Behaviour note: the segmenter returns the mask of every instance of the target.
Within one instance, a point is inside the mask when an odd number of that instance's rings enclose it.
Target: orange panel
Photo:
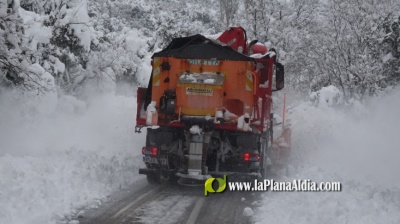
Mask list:
[[[169,58],[158,58],[163,62],[168,62],[170,66],[170,71],[162,71],[160,62],[155,63],[157,58],[154,58],[153,68],[153,85],[152,100],[156,102],[158,108],[160,99],[166,89],[176,89],[177,101],[177,105],[176,112],[178,113],[180,105],[182,108],[182,113],[188,115],[203,116],[209,114],[214,116],[216,108],[226,107],[227,109],[234,108],[231,112],[240,113],[244,113],[244,107],[253,108],[254,98],[254,87],[258,87],[258,73],[251,75],[254,71],[254,63],[246,61],[223,61],[203,59],[185,59]],[[199,74],[208,73],[221,73],[225,80],[219,85],[215,84],[211,85],[196,83],[184,83],[178,84],[179,77],[186,72],[189,74],[195,73]],[[154,80],[154,76],[159,69],[157,80]],[[169,77],[169,82],[164,81]],[[156,86],[154,81],[159,81]],[[239,116],[243,114],[236,114]]]
[[[207,85],[201,84],[179,84],[177,88],[177,105],[181,106],[181,110],[182,114],[186,115],[190,115],[197,116],[204,115],[202,116],[208,115],[215,116],[215,108],[221,108],[223,103],[223,89],[218,86]]]

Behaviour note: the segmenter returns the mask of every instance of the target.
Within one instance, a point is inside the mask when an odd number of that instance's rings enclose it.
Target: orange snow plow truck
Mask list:
[[[196,181],[203,181],[212,176],[233,175],[241,175],[265,178],[271,168],[279,165],[288,158],[290,150],[290,129],[284,127],[281,136],[274,140],[273,136],[272,92],[280,90],[284,87],[284,66],[278,62],[275,50],[269,49],[255,40],[248,43],[245,30],[240,27],[232,27],[215,40],[198,35],[174,39],[166,48],[152,56],[152,74],[147,88],[138,88],[137,99],[137,115],[135,132],[141,132],[142,127],[147,127],[146,144],[141,150],[146,167],[139,170],[139,174],[145,174],[149,183],[154,184],[161,183],[163,179],[181,178],[177,182],[189,184]]]

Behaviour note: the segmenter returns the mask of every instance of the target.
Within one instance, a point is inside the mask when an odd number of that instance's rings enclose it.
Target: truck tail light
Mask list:
[[[246,162],[250,161],[255,162],[261,161],[260,160],[260,155],[255,153],[253,153],[245,152],[243,155],[243,160]]]
[[[156,147],[143,147],[142,150],[142,155],[149,155],[156,156],[158,153],[158,148]]]
[[[158,151],[159,150],[155,147],[153,147],[151,152],[152,152],[153,157],[154,156],[157,155]]]
[[[248,153],[244,153],[243,157],[244,161],[249,161],[250,159],[250,154]]]

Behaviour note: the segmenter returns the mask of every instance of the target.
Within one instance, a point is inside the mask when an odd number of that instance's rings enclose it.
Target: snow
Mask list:
[[[270,56],[271,57],[276,55],[276,53],[272,51],[269,51],[264,54],[257,53],[255,54],[250,55],[250,57],[255,58],[262,58],[266,56]]]
[[[311,93],[310,96],[310,100],[319,106],[324,106],[326,107],[335,106],[339,105],[343,103],[343,95],[340,90],[336,87],[332,85],[331,85],[327,87],[322,87],[319,91]]]
[[[210,72],[204,72],[202,73],[183,73],[179,78],[179,82],[184,83],[195,83],[206,84],[223,85],[224,80],[224,76],[221,74],[214,73]]]
[[[246,207],[243,212],[243,216],[253,216],[254,212],[253,211],[250,207]]]
[[[87,7],[87,1],[85,0],[84,1],[80,0],[73,0],[69,1],[69,3],[72,8],[65,10],[69,12],[67,17],[66,15],[64,19],[62,19],[65,24],[70,24],[71,30],[73,29],[75,35],[79,38],[80,42],[80,44],[86,51],[90,51],[90,46],[92,37],[91,36],[91,32],[89,26],[89,19]]]
[[[55,74],[56,73],[61,73],[65,72],[65,64],[63,63],[57,58],[51,55],[49,55],[49,59],[53,64]]]
[[[46,72],[44,68],[37,63],[31,65],[29,69],[31,73],[31,82],[38,83],[43,90],[41,94],[40,94],[35,90],[27,92],[27,95],[31,95],[31,97],[35,97],[36,100],[34,101],[38,106],[34,108],[43,114],[48,114],[54,111],[57,105],[57,95],[55,81],[53,76]],[[33,107],[33,102],[26,102]]]
[[[0,0],[0,15],[1,17],[5,17],[7,15],[8,1],[6,0]]]
[[[206,79],[202,82],[205,84],[214,84],[215,83],[215,79]]]
[[[62,111],[63,113],[70,114],[83,114],[87,107],[87,104],[84,102],[79,100],[72,96],[64,95],[58,98],[57,111]]]
[[[146,124],[149,125],[155,125],[156,121],[153,121],[154,118],[155,120],[155,116],[153,115],[157,114],[156,106],[156,102],[154,101],[153,101],[148,105],[146,115]]]
[[[172,224],[177,223],[177,220],[186,212],[188,207],[195,202],[197,198],[193,196],[183,195],[166,195],[164,197],[139,207],[137,210],[137,215],[136,222],[147,223],[159,223]]]
[[[150,78],[149,73],[150,75],[152,71],[151,62],[151,56],[153,56],[149,53],[144,57],[142,65],[138,68],[137,74],[137,78],[141,86],[147,86]]]
[[[179,79],[181,80],[179,81],[193,82],[197,82],[197,80],[194,76],[193,74],[189,74],[185,73],[186,74],[181,75]]]
[[[239,117],[237,121],[237,128],[240,130],[246,131],[250,131],[252,130],[248,123],[245,122],[245,118],[250,118],[249,114],[247,113],[245,113],[245,114]]]
[[[135,53],[139,51],[144,46],[146,46],[146,40],[140,35],[138,30],[130,30],[126,35],[125,41],[127,50],[128,50]]]
[[[223,118],[224,116],[222,111],[218,110],[216,113],[216,117],[219,118]]]
[[[292,160],[288,175],[283,175],[278,178],[282,181],[291,181],[295,179],[310,179],[317,182],[338,181],[342,183],[342,192],[282,192],[278,193],[267,192],[262,195],[262,205],[255,212],[254,221],[262,223],[362,223],[400,223],[400,217],[400,182],[398,175],[400,152],[398,148],[400,141],[398,134],[400,105],[396,103],[400,95],[400,91],[398,90],[390,95],[373,99],[362,106],[358,104],[352,104],[346,108],[341,109],[311,102],[303,102],[289,111],[288,115],[292,121]]]
[[[259,83],[259,87],[262,88],[268,88],[269,83],[268,79],[267,81],[264,82],[266,83],[260,84]]]
[[[190,134],[201,134],[202,130],[198,125],[194,125],[188,130],[192,133]]]
[[[83,101],[71,96],[59,95],[54,101],[46,101],[41,95],[23,94],[16,90],[10,93],[2,91],[0,95],[0,171],[0,223],[55,223],[72,213],[77,213],[82,206],[95,205],[112,192],[129,185],[138,178],[137,169],[142,165],[140,149],[144,144],[145,134],[134,134],[135,105],[136,99],[132,97],[119,96],[109,93],[91,97]],[[398,134],[400,106],[397,102],[400,96],[400,90],[388,95],[373,99],[367,103],[352,102],[346,107],[337,108],[337,103],[344,104],[341,100],[333,100],[342,94],[335,87],[328,87],[312,94],[317,101],[307,101],[290,108],[287,115],[292,124],[292,161],[289,174],[278,177],[281,181],[291,181],[295,179],[310,179],[317,182],[324,181],[341,181],[344,189],[340,192],[322,192],[318,193],[306,192],[267,192],[262,195],[260,202],[255,203],[256,209],[244,208],[243,215],[250,216],[258,223],[400,223],[400,182],[398,175],[400,153],[398,149],[400,142]],[[153,203],[138,209],[144,212],[143,221],[158,221],[162,219],[156,212],[154,217],[149,216],[159,207],[164,210],[175,204],[180,215],[193,199],[185,196],[175,196],[158,204]],[[201,133],[200,127],[194,126],[189,130],[193,133]],[[43,72],[42,68],[36,65],[31,69],[36,72]],[[228,146],[225,151],[218,155],[222,158],[230,150]],[[184,204],[172,203],[182,199],[186,200]]]
[[[134,134],[135,104],[136,100],[132,97],[117,96],[111,93],[99,95],[83,102],[71,96],[60,96],[56,102],[56,108],[38,108],[46,105],[41,103],[43,98],[37,95],[27,95],[14,91],[10,93],[2,91],[0,95],[0,163],[0,223],[24,224],[29,223],[55,223],[74,212],[83,206],[99,204],[100,200],[112,192],[129,185],[138,178],[137,169],[142,164],[140,147],[144,144],[145,134]]]
[[[208,121],[213,119],[213,117],[209,114],[208,113],[205,117],[205,121],[206,119]],[[217,110],[216,117],[218,115],[218,111]],[[221,111],[220,110],[220,112],[221,112]]]
[[[218,40],[216,39],[221,36],[223,32],[219,32],[221,33],[214,34],[204,35],[206,38],[214,40]]]
[[[18,7],[19,13],[24,23],[24,33],[25,37],[29,40],[29,47],[35,51],[37,50],[37,47],[39,43],[47,44],[50,43],[50,40],[52,36],[52,29],[53,28],[44,26],[43,23],[45,19],[45,17],[35,13],[36,12],[27,11],[23,9],[20,7],[19,9]]]
[[[231,112],[225,108],[224,109],[224,119],[227,120],[234,120],[238,118],[239,117],[235,114]]]
[[[382,58],[383,63],[385,63],[394,58],[393,57],[393,56],[391,52],[387,54]]]

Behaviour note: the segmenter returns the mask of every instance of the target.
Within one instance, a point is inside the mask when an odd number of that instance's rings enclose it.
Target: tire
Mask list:
[[[153,177],[153,175],[149,173],[147,175],[146,173],[147,181],[148,183],[152,185],[154,184]]]
[[[269,176],[269,170],[270,172],[269,165],[268,167],[266,160],[267,162],[266,158],[266,156],[264,160],[263,158],[263,164],[261,168],[261,176],[263,179],[267,179],[268,174]]]
[[[179,179],[179,177],[174,174],[170,173],[172,174],[169,174],[168,181],[168,183],[173,185],[176,184],[177,184],[177,182]]]
[[[148,183],[153,185],[157,185],[161,184],[161,174],[159,173],[147,173],[147,179]]]
[[[268,139],[269,135],[267,132],[266,136],[268,137],[264,140],[262,140],[261,147],[261,156],[260,171],[261,177],[262,179],[266,179],[269,172],[267,160],[268,156],[267,149],[268,151]]]

